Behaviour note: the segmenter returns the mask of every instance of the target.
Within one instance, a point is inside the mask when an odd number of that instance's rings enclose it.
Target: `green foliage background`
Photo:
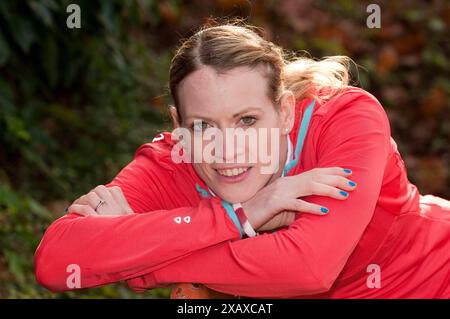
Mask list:
[[[248,21],[265,29],[270,39],[288,49],[309,51],[315,57],[337,54],[349,55],[362,67],[359,72],[360,86],[374,94],[385,106],[391,121],[393,135],[409,169],[410,179],[417,184],[422,193],[431,193],[450,198],[450,151],[449,60],[450,46],[448,36],[450,9],[446,1],[312,1],[251,1],[227,0],[207,1],[105,0],[77,1],[35,0],[0,1],[0,298],[142,298],[167,297],[168,290],[161,289],[137,295],[122,284],[54,295],[36,284],[33,271],[33,255],[43,233],[51,221],[62,215],[65,206],[97,185],[109,182],[121,168],[131,161],[138,146],[151,140],[156,133],[170,128],[165,106],[169,102],[165,94],[169,63],[174,49],[182,37],[187,36],[209,17],[249,17]],[[378,3],[382,11],[382,29],[368,29],[366,25],[368,3]],[[71,2],[81,6],[81,29],[68,29],[66,25],[66,8]]]

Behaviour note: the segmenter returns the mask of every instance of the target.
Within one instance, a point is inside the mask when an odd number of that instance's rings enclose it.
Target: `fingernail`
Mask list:
[[[353,172],[349,169],[344,169],[344,172],[346,173],[350,173]]]
[[[353,187],[356,186],[356,183],[352,181],[348,181],[350,182],[348,184]]]
[[[348,195],[348,193],[344,191],[340,191],[340,194],[345,197],[349,196]]]
[[[328,212],[329,210],[327,208],[323,207],[320,208],[322,209],[320,209],[323,214],[329,213]]]

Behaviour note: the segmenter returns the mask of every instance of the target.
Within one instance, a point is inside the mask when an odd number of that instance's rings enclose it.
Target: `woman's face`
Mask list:
[[[220,74],[210,67],[205,66],[187,76],[180,84],[178,90],[180,119],[172,106],[171,111],[175,126],[187,128],[191,134],[188,153],[195,171],[214,193],[230,203],[243,202],[254,196],[256,192],[281,175],[287,152],[286,136],[292,128],[295,101],[291,91],[284,92],[279,105],[275,106],[269,97],[267,80],[258,68],[239,67]],[[194,160],[194,154],[202,155],[201,160]]]

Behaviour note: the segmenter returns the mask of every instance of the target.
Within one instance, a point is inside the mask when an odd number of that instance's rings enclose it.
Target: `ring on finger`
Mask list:
[[[95,210],[96,213],[98,209],[99,208],[104,204],[107,202],[103,200],[99,200],[101,201],[99,202],[94,210]]]

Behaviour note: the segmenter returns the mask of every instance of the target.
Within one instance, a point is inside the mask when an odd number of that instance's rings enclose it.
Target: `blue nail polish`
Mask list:
[[[350,173],[353,172],[349,169],[344,169],[344,172],[346,173]]]
[[[349,185],[353,187],[356,186],[356,183],[351,181],[349,181]]]
[[[348,195],[348,193],[344,191],[340,191],[340,194],[343,196],[347,197]]]
[[[320,208],[322,209],[320,209],[322,213],[326,214],[326,212],[327,214],[329,210],[327,208],[323,207]]]

